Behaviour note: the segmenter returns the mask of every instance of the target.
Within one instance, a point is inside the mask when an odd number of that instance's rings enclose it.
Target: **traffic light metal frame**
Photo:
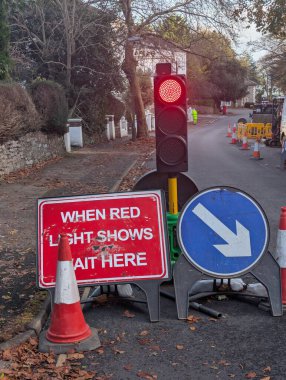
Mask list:
[[[157,171],[171,174],[188,171],[188,145],[187,122],[186,79],[185,75],[175,74],[168,73],[168,69],[162,74],[157,73],[161,71],[156,70],[157,74],[154,78],[154,98],[155,120],[156,146],[156,157]]]

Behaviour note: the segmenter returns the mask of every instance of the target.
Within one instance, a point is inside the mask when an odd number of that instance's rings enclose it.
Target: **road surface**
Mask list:
[[[285,330],[285,317],[272,317],[269,312],[261,310],[254,305],[229,298],[222,300],[212,298],[201,300],[204,304],[221,312],[224,316],[217,320],[192,309],[189,310],[189,321],[178,320],[174,301],[161,297],[161,317],[159,323],[150,323],[146,304],[104,300],[97,304],[91,305],[86,312],[87,323],[98,329],[102,347],[98,352],[87,353],[81,363],[88,369],[97,371],[99,377],[121,380],[142,378],[171,380],[175,379],[202,380],[250,379],[284,380],[286,371],[285,350],[286,341]],[[189,144],[189,173],[200,190],[219,185],[236,187],[248,193],[258,201],[266,212],[271,228],[271,246],[273,250],[276,242],[276,234],[281,206],[286,205],[286,172],[278,170],[280,149],[274,148],[264,148],[260,151],[265,160],[256,161],[249,159],[253,151],[242,151],[236,146],[230,145],[226,135],[228,123],[234,123],[239,117],[235,115],[219,116],[216,122],[207,125],[190,127]],[[247,115],[248,110],[241,110],[240,114]],[[154,159],[150,164],[150,169],[154,169]]]

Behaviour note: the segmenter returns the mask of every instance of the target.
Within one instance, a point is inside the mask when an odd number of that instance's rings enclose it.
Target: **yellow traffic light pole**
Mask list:
[[[177,214],[178,212],[178,194],[177,181],[177,177],[169,177],[168,180],[168,187],[169,213],[172,214]]]

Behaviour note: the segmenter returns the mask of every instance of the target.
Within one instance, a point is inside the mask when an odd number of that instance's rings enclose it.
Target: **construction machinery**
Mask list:
[[[281,146],[280,140],[280,129],[282,112],[284,100],[284,97],[280,97],[278,98],[274,98],[272,102],[263,102],[254,104],[253,111],[250,115],[251,119],[251,123],[247,123],[246,119],[242,118],[238,120],[238,124],[242,123],[246,129],[248,138],[255,138],[264,139],[266,145],[272,147],[278,146],[277,147]],[[286,116],[285,118],[285,136],[286,134]],[[285,111],[285,117],[286,115],[286,109]]]

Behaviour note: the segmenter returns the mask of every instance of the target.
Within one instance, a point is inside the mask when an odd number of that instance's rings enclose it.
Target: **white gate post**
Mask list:
[[[124,116],[122,116],[120,120],[120,136],[121,138],[124,137],[128,136],[127,122]]]
[[[71,152],[71,147],[70,136],[69,127],[67,123],[67,131],[64,135],[64,141],[65,147],[67,152]]]
[[[155,129],[155,117],[152,113],[151,116],[152,114],[151,119],[151,128],[153,132]]]
[[[115,128],[114,119],[114,115],[106,115],[107,124],[106,127],[106,135],[108,140],[115,140]]]
[[[116,136],[115,135],[115,130],[114,115],[110,115],[110,135],[112,140],[115,140]]]
[[[109,122],[109,118],[106,114],[106,135],[108,142],[110,139],[110,133]]]
[[[70,144],[72,146],[76,146],[83,147],[83,143],[82,126],[82,119],[78,118],[74,118],[72,119],[68,119],[69,132]]]
[[[151,132],[152,128],[152,115],[149,111],[147,112],[146,113],[146,121],[148,129],[148,132]]]

